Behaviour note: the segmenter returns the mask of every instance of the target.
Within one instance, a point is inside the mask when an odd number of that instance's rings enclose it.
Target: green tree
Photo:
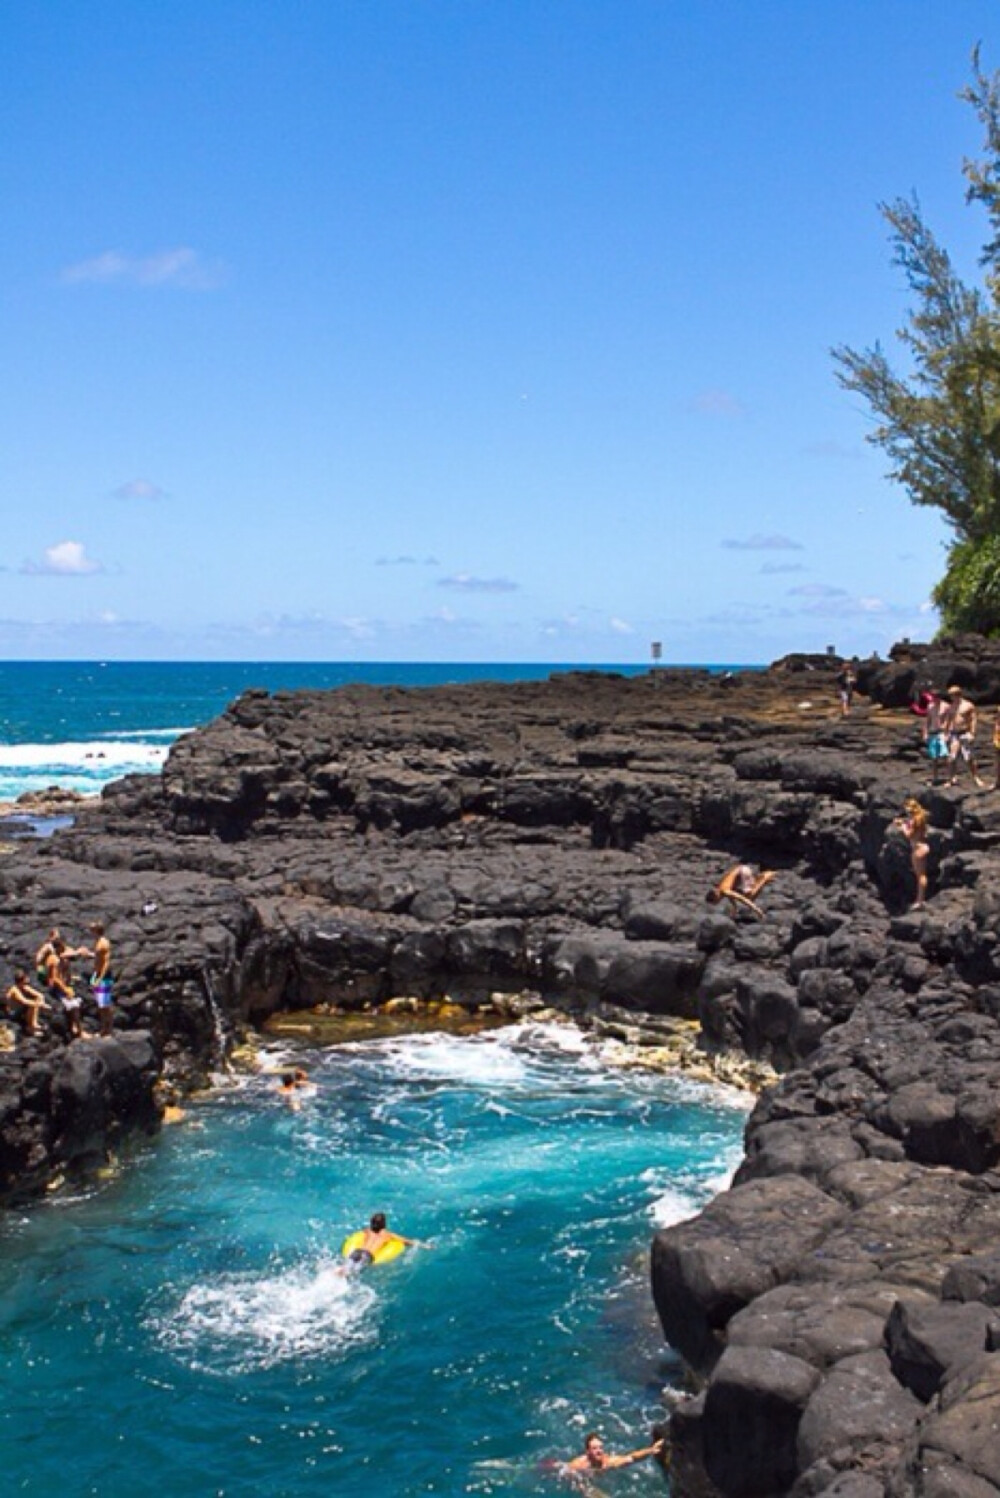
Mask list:
[[[969,287],[957,276],[949,256],[924,222],[917,200],[899,199],[879,207],[890,228],[895,264],[902,269],[915,301],[897,335],[909,355],[910,371],[906,377],[894,372],[879,343],[860,352],[844,346],[833,350],[839,383],[864,397],[878,423],[867,439],[884,450],[890,459],[890,476],[905,486],[913,503],[939,508],[953,531],[944,576],[933,592],[945,629],[1000,634],[1000,75],[982,72],[978,50],[973,55],[973,83],[960,95],[974,107],[985,133],[983,158],[963,162],[968,200],[984,207],[991,235],[981,254],[982,285]]]

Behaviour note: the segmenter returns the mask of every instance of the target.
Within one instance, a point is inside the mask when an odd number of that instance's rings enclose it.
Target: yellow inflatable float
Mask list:
[[[378,1265],[390,1262],[403,1253],[406,1245],[401,1238],[394,1237],[382,1245],[375,1253],[372,1258],[372,1263]],[[349,1258],[352,1253],[363,1248],[366,1236],[365,1230],[360,1230],[346,1237],[341,1247],[342,1258]]]

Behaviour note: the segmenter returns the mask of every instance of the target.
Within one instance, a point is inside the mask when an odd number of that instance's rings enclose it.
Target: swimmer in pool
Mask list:
[[[301,1106],[301,1100],[300,1095],[303,1090],[314,1090],[307,1073],[304,1068],[300,1067],[282,1072],[277,1092],[293,1111],[298,1111]]]
[[[419,1241],[387,1230],[385,1214],[379,1212],[372,1215],[368,1228],[364,1229],[364,1237],[362,1243],[347,1256],[346,1265],[352,1272],[359,1272],[372,1264],[378,1252],[392,1242],[398,1242],[408,1247],[431,1247],[429,1243]]]
[[[567,1474],[590,1474],[629,1466],[640,1461],[663,1453],[665,1443],[661,1438],[651,1445],[625,1454],[611,1454],[605,1450],[601,1436],[594,1431],[585,1437],[583,1453],[564,1464],[563,1471]]]

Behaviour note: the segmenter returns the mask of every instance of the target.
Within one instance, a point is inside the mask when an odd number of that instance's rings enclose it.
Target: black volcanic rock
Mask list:
[[[0,1054],[0,1196],[35,1195],[66,1169],[84,1168],[133,1133],[157,1126],[152,1084],[160,1071],[186,1085],[204,1079],[244,1028],[286,1008],[363,1007],[397,997],[455,996],[471,1009],[528,991],[612,1032],[636,1033],[657,1044],[670,1017],[697,1016],[705,1048],[734,1047],[784,1073],[754,1108],[737,1182],[699,1217],[656,1235],[652,1290],[666,1333],[703,1385],[671,1418],[677,1498],[787,1492],[863,1498],[995,1493],[1000,1390],[993,1323],[1000,1273],[1000,795],[929,785],[909,693],[921,679],[962,683],[981,704],[1000,699],[1000,646],[961,639],[857,664],[861,694],[850,718],[838,713],[835,658],[799,655],[757,674],[662,670],[632,679],[584,671],[533,683],[480,683],[415,691],[351,687],[333,693],[246,693],[217,720],[175,744],[162,776],[119,781],[68,830],[0,857],[0,950],[9,966],[26,964],[53,923],[75,944],[97,917],[114,941],[117,1038],[67,1046],[56,1032]],[[908,847],[891,825],[905,797],[917,793],[930,812],[930,902],[916,913]],[[777,876],[760,897],[764,916],[705,904],[706,891],[737,861],[772,867]]]

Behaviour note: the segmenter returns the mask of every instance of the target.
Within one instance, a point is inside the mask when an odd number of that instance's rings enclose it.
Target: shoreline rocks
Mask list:
[[[76,942],[90,919],[103,919],[115,945],[121,1040],[8,1052],[0,1141],[0,1187],[7,1197],[43,1188],[47,1173],[98,1154],[113,1130],[150,1127],[145,1077],[195,1085],[245,1032],[287,1012],[334,1007],[362,1019],[401,994],[427,1007],[453,1000],[476,1024],[521,994],[578,1016],[635,1064],[664,1052],[698,1062],[735,1054],[782,1077],[762,1092],[747,1127],[746,1157],[733,1185],[697,1218],[656,1235],[651,1284],[663,1325],[700,1386],[671,1416],[675,1490],[682,1494],[970,1494],[998,1490],[986,1432],[1000,1420],[1000,1385],[995,1366],[1000,1162],[1000,796],[927,786],[915,721],[895,700],[905,660],[858,668],[873,695],[841,719],[835,693],[836,660],[798,657],[753,674],[659,671],[638,679],[574,672],[542,682],[406,690],[351,687],[332,693],[246,693],[213,723],[177,742],[160,776],[117,781],[78,824],[0,858],[0,949],[9,964],[24,962],[52,923]],[[905,796],[917,792],[930,812],[931,900],[914,913],[907,847],[890,829]],[[778,875],[762,896],[766,919],[705,905],[705,892],[736,861],[772,867]],[[98,1056],[107,1043],[127,1054],[103,1073],[79,1052]],[[987,688],[985,651],[971,678]],[[939,668],[962,682],[957,658]]]

